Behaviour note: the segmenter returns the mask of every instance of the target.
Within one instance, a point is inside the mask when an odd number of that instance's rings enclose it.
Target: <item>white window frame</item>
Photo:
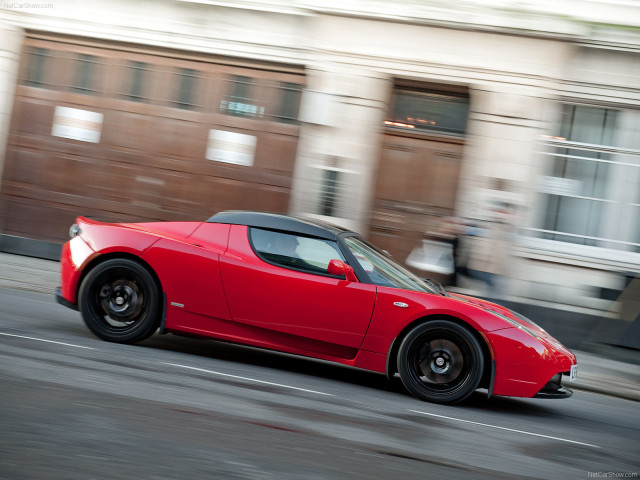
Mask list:
[[[518,248],[522,254],[533,259],[590,267],[611,271],[640,271],[640,240],[633,237],[639,229],[640,215],[640,148],[640,110],[620,110],[614,142],[618,147],[567,141],[566,139],[549,135],[543,136],[538,158],[546,159],[565,155],[569,158],[574,158],[616,165],[607,181],[605,198],[592,198],[582,196],[568,188],[566,192],[555,194],[567,197],[579,198],[603,202],[605,210],[596,236],[577,235],[558,231],[543,230],[540,226],[546,213],[546,199],[537,184],[535,200],[538,213],[530,219],[529,226],[524,228],[524,235],[520,238]],[[544,233],[560,234],[568,238],[573,237],[588,239],[596,242],[596,246],[539,238]],[[558,147],[572,150],[608,153],[608,159],[601,159],[558,153]],[[552,170],[552,161],[545,162],[545,169],[540,180]]]

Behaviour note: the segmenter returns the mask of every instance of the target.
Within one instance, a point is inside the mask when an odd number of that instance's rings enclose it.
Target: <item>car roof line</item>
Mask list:
[[[236,225],[245,225],[247,226],[300,234],[324,239],[335,240],[342,234],[347,232],[352,233],[347,230],[332,224],[304,218],[274,213],[243,211],[223,211],[212,216],[206,221],[209,223],[222,223]]]

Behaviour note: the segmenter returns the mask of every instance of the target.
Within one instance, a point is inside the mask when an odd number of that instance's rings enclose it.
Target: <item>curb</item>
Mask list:
[[[585,391],[586,392],[604,395],[631,401],[640,402],[640,391],[630,390],[625,389],[611,390],[601,387],[592,385],[584,384],[576,384],[568,385],[564,385],[573,390]]]

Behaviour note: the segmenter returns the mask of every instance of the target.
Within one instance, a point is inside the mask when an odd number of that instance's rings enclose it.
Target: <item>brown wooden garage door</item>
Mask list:
[[[68,228],[78,214],[111,221],[200,220],[222,209],[245,209],[281,212],[287,211],[299,131],[296,117],[304,79],[302,68],[246,62],[160,50],[152,51],[129,45],[101,44],[86,40],[51,38],[34,35],[25,40],[1,187],[0,213],[3,233],[56,242],[66,239]]]

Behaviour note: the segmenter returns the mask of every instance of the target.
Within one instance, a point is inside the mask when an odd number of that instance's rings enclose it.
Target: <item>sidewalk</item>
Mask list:
[[[46,260],[24,256],[11,254],[0,252],[0,287],[44,293],[53,294],[60,283],[59,273],[60,267],[57,261]]]
[[[574,351],[578,359],[579,368],[578,377],[574,382],[565,382],[566,386],[572,389],[588,391],[605,394],[636,401],[640,401],[640,365],[614,360],[607,352],[607,347],[603,347],[599,354],[595,354],[581,351]],[[60,282],[59,277],[59,262],[4,253],[0,252],[0,288],[7,288],[44,293],[53,295]]]

